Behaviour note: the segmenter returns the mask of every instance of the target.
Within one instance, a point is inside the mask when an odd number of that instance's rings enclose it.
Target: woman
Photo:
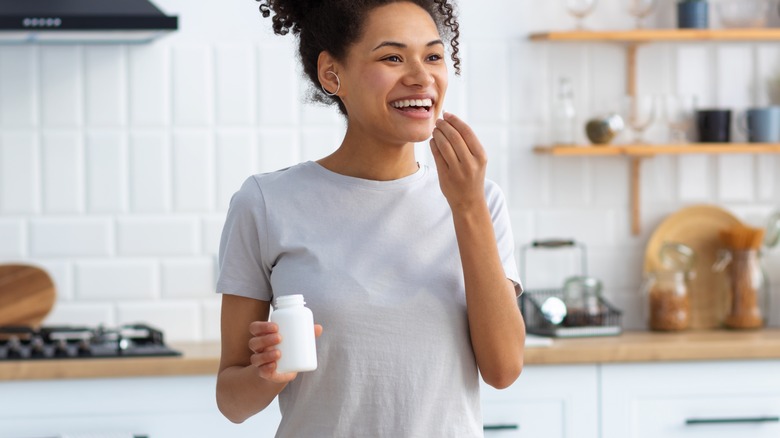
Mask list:
[[[486,157],[484,149],[470,128],[453,114],[438,120],[447,87],[447,69],[441,31],[451,34],[454,64],[458,68],[458,25],[448,0],[375,0],[333,1],[267,0],[259,7],[266,17],[272,14],[276,34],[296,33],[305,74],[322,92],[319,99],[337,104],[348,121],[344,140],[334,153],[315,162],[306,162],[280,171],[250,177],[232,199],[221,242],[218,292],[222,293],[222,354],[217,387],[218,407],[230,421],[241,422],[267,407],[278,394],[282,417],[277,437],[469,437],[482,435],[478,376],[499,389],[511,385],[521,373],[525,328],[515,299],[521,290],[513,257],[513,240],[503,196],[495,184],[485,180]],[[275,372],[280,337],[274,324],[266,322],[274,296],[302,293],[315,317],[319,368],[313,372],[282,374]],[[429,139],[437,171],[418,165],[414,155],[414,143]]]

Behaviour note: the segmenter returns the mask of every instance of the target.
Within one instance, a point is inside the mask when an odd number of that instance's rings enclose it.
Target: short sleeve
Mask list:
[[[516,295],[519,296],[523,293],[523,288],[521,283],[515,258],[515,245],[513,233],[511,227],[511,222],[505,200],[504,194],[498,185],[491,181],[486,181],[486,196],[491,215],[500,258],[507,278],[514,283]]]
[[[272,294],[270,279],[270,266],[264,262],[267,256],[267,231],[266,208],[262,192],[255,177],[250,177],[232,197],[221,237],[219,252],[219,261],[220,271],[216,287],[218,293],[236,295],[271,302]]]

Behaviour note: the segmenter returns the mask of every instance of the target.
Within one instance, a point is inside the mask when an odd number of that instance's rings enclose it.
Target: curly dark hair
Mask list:
[[[386,4],[405,1],[418,5],[429,13],[435,22],[440,33],[449,40],[451,48],[451,57],[457,75],[460,75],[459,41],[460,33],[457,17],[452,1],[446,0],[255,0],[260,2],[259,10],[266,19],[273,14],[272,20],[274,33],[278,35],[286,35],[291,32],[298,37],[299,53],[304,72],[313,85],[310,98],[316,102],[338,105],[342,114],[347,115],[346,107],[337,96],[330,96],[321,91],[318,75],[317,65],[319,53],[326,51],[339,60],[344,61],[348,47],[361,37],[366,16],[372,9]]]

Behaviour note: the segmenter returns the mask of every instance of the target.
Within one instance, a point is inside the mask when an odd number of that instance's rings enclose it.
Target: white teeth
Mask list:
[[[415,106],[416,107],[432,107],[433,104],[432,99],[417,99],[415,100],[402,100],[394,102],[391,105],[396,108],[402,108]]]

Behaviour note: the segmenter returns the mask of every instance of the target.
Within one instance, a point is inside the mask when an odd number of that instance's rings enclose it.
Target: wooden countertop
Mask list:
[[[627,332],[619,336],[570,339],[555,339],[551,346],[526,348],[525,365],[539,365],[601,363],[624,362],[656,362],[698,360],[780,359],[780,329],[765,329],[758,331],[694,331],[679,333]],[[40,361],[0,361],[0,381],[19,380],[136,377],[147,376],[216,375],[219,361],[219,343],[201,343],[175,344],[171,347],[183,352],[183,357],[147,358],[48,360]]]

